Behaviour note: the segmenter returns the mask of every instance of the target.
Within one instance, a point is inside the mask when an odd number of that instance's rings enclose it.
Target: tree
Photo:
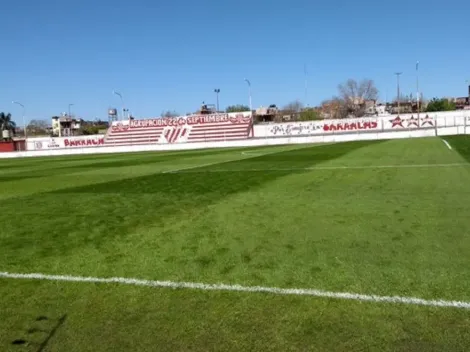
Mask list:
[[[309,109],[301,112],[299,117],[299,121],[307,121],[318,120],[322,119],[321,115],[320,114],[317,110]]]
[[[80,130],[81,134],[86,135],[93,135],[98,134],[103,131],[107,130],[109,126],[109,123],[100,119],[96,118],[95,120],[91,121],[82,120],[80,124]]]
[[[161,116],[167,118],[171,118],[179,116],[179,114],[177,112],[168,110],[163,112],[162,112]]]
[[[0,115],[0,130],[2,131],[6,130],[11,132],[13,133],[16,127],[16,123],[12,120],[11,115],[12,114],[8,113],[1,112]]]
[[[283,107],[283,112],[291,114],[299,113],[303,110],[304,106],[303,105],[299,100],[294,100],[296,101],[291,102]]]
[[[456,110],[456,104],[444,98],[440,99],[436,98],[434,98],[427,104],[426,111],[427,112],[447,111],[451,111]]]
[[[412,94],[408,95],[401,93],[400,92],[400,97],[397,98],[396,97],[394,102],[396,103],[398,100],[401,103],[406,103],[416,101]]]
[[[248,106],[240,104],[236,104],[238,105],[232,105],[227,107],[226,110],[227,113],[239,112],[243,112],[250,111],[250,109]]]
[[[85,135],[94,135],[99,133],[100,129],[100,127],[96,125],[84,125],[86,126],[82,126],[81,131],[82,134]]]
[[[366,109],[366,101],[376,101],[378,98],[378,90],[375,86],[375,83],[369,79],[365,79],[360,82],[352,79],[348,79],[345,83],[339,85],[338,88],[339,94],[339,98],[345,106],[347,113],[359,117],[364,116]]]
[[[48,130],[49,124],[47,120],[31,120],[27,127],[26,127],[28,135],[41,135],[48,134]]]
[[[344,101],[338,97],[333,97],[332,99],[326,100],[321,103],[321,114],[323,118],[334,119],[340,119],[345,118],[349,115],[348,108]]]

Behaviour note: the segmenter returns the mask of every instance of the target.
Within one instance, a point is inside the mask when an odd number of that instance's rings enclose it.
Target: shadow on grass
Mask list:
[[[318,164],[339,158],[355,150],[385,142],[385,140],[378,140],[374,141],[367,141],[347,142],[323,145],[319,145],[311,147],[301,148],[282,152],[266,154],[237,161],[222,163],[210,166],[198,168],[196,171],[237,170],[262,170],[291,169],[291,172],[301,172],[303,168],[313,167]]]
[[[256,157],[234,161],[218,163],[218,164],[188,169],[190,175],[184,172],[162,173],[155,174],[79,187],[60,190],[52,193],[84,193],[103,194],[107,193],[120,194],[128,193],[133,194],[160,194],[183,199],[185,195],[197,195],[205,198],[217,200],[233,193],[242,192],[274,180],[294,173],[305,172],[304,168],[311,167],[316,164],[341,157],[348,153],[361,148],[383,142],[381,141],[366,141],[344,143],[299,149],[263,155]],[[210,172],[218,170],[233,171],[224,173]],[[272,171],[264,173],[255,170],[272,170]]]
[[[100,248],[117,239],[122,238],[139,228],[162,225],[168,220],[168,216],[182,216],[203,210],[205,206],[215,203],[228,196],[238,193],[247,192],[283,177],[304,172],[301,168],[310,167],[315,164],[338,158],[358,149],[380,143],[379,141],[346,143],[305,148],[266,155],[233,162],[228,162],[218,165],[226,171],[231,168],[238,170],[231,172],[202,172],[212,168],[191,169],[203,171],[194,173],[162,173],[103,183],[66,189],[9,200],[2,204],[4,211],[0,213],[0,221],[3,225],[0,231],[0,246],[11,260],[19,260],[21,251],[25,250],[22,260],[34,260],[38,256],[45,257],[55,255],[61,256],[70,251],[77,251],[79,247],[90,246],[94,248]],[[267,172],[249,171],[253,167],[259,168],[274,169]],[[286,170],[275,170],[281,166]]]
[[[466,160],[470,163],[470,135],[456,135],[454,136],[447,136],[446,135],[445,140],[450,143],[453,148]]]
[[[123,155],[122,153],[117,161],[117,156],[112,156],[108,154],[106,158],[102,157],[89,156],[88,158],[61,159],[59,165],[58,161],[45,160],[41,163],[24,164],[19,166],[10,166],[13,168],[21,168],[30,167],[34,165],[43,167],[47,164],[48,168],[34,171],[20,171],[4,175],[0,175],[0,183],[5,182],[17,181],[52,176],[59,176],[97,169],[128,167],[161,163],[171,161],[177,162],[184,159],[194,156],[206,156],[224,154],[231,152],[231,150],[225,149],[212,150],[203,150],[173,153],[148,153],[135,155],[129,154]],[[85,163],[69,166],[63,164],[68,162],[75,163],[81,161]]]

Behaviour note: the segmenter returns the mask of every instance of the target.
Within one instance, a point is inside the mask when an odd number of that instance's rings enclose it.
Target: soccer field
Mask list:
[[[285,146],[154,153],[142,153],[0,160],[0,351],[431,351],[470,351],[470,136],[444,137],[451,148],[439,138],[352,142],[326,145]],[[28,278],[23,275],[32,273],[43,274]]]

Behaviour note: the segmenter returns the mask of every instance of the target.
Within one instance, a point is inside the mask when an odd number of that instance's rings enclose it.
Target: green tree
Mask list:
[[[99,126],[89,125],[85,125],[87,126],[82,127],[82,131],[81,131],[83,135],[92,135],[99,134],[99,130],[100,130]]]
[[[8,113],[1,112],[0,115],[0,130],[2,131],[7,130],[13,133],[15,128],[16,128],[16,123],[12,120],[11,115],[12,114]]]
[[[436,98],[434,98],[427,104],[426,111],[427,112],[447,111],[451,111],[456,110],[456,104],[444,98],[440,99]]]
[[[299,121],[304,121],[321,120],[322,118],[319,112],[315,110],[311,109],[309,109],[301,112],[299,116]]]
[[[109,123],[105,121],[98,119],[98,118],[92,121],[90,121],[82,120],[80,124],[81,126],[81,134],[86,135],[93,135],[98,134],[103,131],[108,129],[109,125]]]
[[[250,109],[248,106],[240,104],[236,104],[238,105],[232,105],[227,107],[226,110],[227,113],[239,112],[243,112],[250,111]]]

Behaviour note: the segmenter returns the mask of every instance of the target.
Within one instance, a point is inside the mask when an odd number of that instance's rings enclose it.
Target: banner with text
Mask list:
[[[41,150],[71,148],[95,147],[104,145],[104,135],[92,135],[88,136],[66,137],[53,137],[27,138],[27,150]]]
[[[376,130],[380,130],[379,120],[375,118],[360,118],[358,119],[326,120],[303,122],[284,123],[264,125],[255,125],[255,137],[289,136],[316,135],[335,133],[359,131]]]

